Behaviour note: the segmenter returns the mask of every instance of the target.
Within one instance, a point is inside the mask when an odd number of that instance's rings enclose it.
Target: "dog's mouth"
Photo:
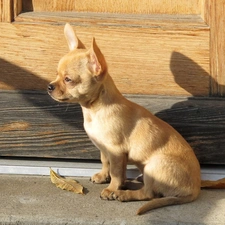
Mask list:
[[[69,98],[65,98],[63,99],[59,99],[59,101],[64,102],[71,100]]]
[[[54,98],[53,96],[53,99],[59,102],[67,102],[71,99],[67,98]],[[51,97],[52,97],[52,96],[51,95]]]
[[[62,102],[66,102],[70,100],[70,98],[57,98],[49,92],[48,93],[55,101]]]

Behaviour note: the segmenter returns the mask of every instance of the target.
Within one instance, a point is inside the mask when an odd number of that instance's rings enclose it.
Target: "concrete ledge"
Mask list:
[[[123,203],[116,201],[103,201],[99,197],[101,190],[108,185],[91,184],[88,178],[76,177],[75,179],[79,181],[89,192],[85,195],[80,195],[58,189],[50,181],[49,176],[4,175],[0,175],[0,200],[1,204],[0,211],[0,224],[23,224],[27,225],[38,224],[52,224],[56,225],[60,224],[83,224],[87,225],[103,224],[138,225],[147,224],[154,225],[158,224],[163,225],[173,225],[177,224],[182,225],[192,224],[211,225],[220,225],[225,223],[225,216],[224,212],[225,204],[225,190],[202,190],[201,194],[198,200],[192,203],[175,206],[170,206],[159,209],[153,210],[142,216],[136,216],[135,214],[138,208],[144,204],[143,202],[131,202]]]

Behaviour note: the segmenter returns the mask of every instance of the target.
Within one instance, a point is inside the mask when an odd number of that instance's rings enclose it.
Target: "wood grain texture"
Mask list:
[[[45,157],[72,158],[89,159],[98,158],[99,154],[87,137],[83,129],[82,122],[82,114],[78,105],[73,105],[59,104],[53,101],[50,97],[45,94],[20,93],[6,92],[7,93],[1,92],[0,107],[0,156],[14,156],[37,157]]]
[[[225,96],[225,78],[224,73],[225,75],[225,50],[224,52],[225,46],[225,1],[223,0],[205,0],[205,19],[207,23],[210,27],[210,73],[212,78],[211,83],[211,94],[214,95]]]
[[[88,138],[83,128],[83,121],[80,106],[76,104],[61,104],[54,101],[45,93],[41,92],[29,92],[1,91],[0,106],[0,156],[35,157],[74,159],[83,159],[94,160],[99,159],[99,150],[95,148]],[[174,128],[178,130],[191,145],[201,163],[208,164],[225,164],[225,100],[214,98],[199,98],[171,97],[139,95],[126,95],[129,99],[145,107],[159,117],[171,124]]]
[[[95,12],[118,13],[128,13],[151,14],[153,13],[158,14],[162,13],[169,14],[200,14],[201,6],[201,0],[149,0],[106,0],[108,1],[100,0],[75,0],[77,1],[71,0],[23,0],[23,7],[24,11],[46,11],[50,12],[57,11],[65,11],[88,12]]]
[[[107,60],[109,67],[109,71],[121,92],[125,93],[146,94],[173,95],[183,95],[208,96],[209,92],[209,28],[203,22],[199,16],[160,16],[146,17],[142,15],[138,15],[131,17],[128,15],[100,14],[70,13],[28,13],[19,15],[13,24],[0,24],[0,28],[1,32],[0,37],[0,65],[3,71],[0,75],[0,89],[42,90],[45,89],[47,83],[55,78],[57,64],[60,58],[69,51],[63,35],[63,27],[66,22],[70,21],[76,30],[78,35],[83,42],[89,47],[93,36],[95,36],[96,40]]]
[[[0,22],[11,22],[21,13],[22,9],[22,0],[0,0]]]
[[[15,19],[22,11],[23,0],[13,0],[13,7],[14,15],[13,19]]]
[[[11,22],[13,19],[13,1],[11,0],[0,0],[0,22]]]

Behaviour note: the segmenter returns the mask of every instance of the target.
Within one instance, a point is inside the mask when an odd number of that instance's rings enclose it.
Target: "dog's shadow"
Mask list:
[[[223,118],[224,112],[224,102],[222,98],[210,98],[210,85],[212,82],[216,83],[208,72],[191,59],[184,55],[178,52],[174,52],[171,54],[170,67],[171,71],[174,77],[175,82],[182,88],[191,95],[183,101],[178,101],[169,108],[158,112],[155,115],[169,123],[190,143],[201,163],[211,164],[224,163],[225,151],[221,151],[225,146],[225,139],[220,136],[225,133],[225,126],[222,126],[225,122]],[[208,96],[202,96],[198,93],[204,93],[208,89]],[[219,89],[224,88],[222,85],[218,85]]]
[[[210,95],[210,88],[211,78],[210,74],[190,58],[178,52],[172,52],[170,60],[170,69],[173,75],[174,79],[175,82],[183,89],[193,97],[189,98]]]

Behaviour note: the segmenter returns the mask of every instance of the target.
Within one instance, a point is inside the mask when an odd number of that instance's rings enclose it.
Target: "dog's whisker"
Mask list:
[[[65,111],[66,113],[69,107],[69,103],[68,103]]]

